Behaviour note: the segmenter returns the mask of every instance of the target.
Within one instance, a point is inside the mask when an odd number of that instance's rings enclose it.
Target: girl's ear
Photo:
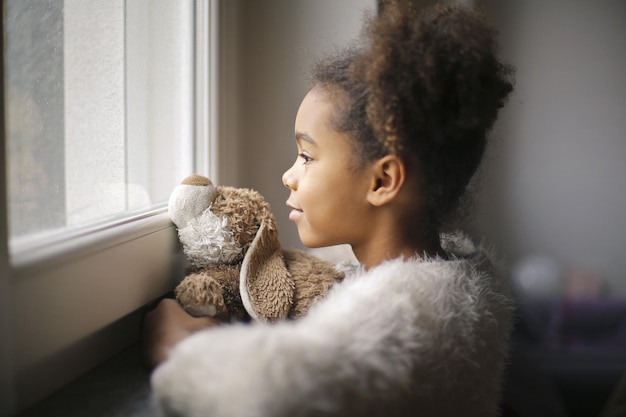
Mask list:
[[[372,179],[367,198],[369,203],[375,206],[381,206],[388,203],[397,197],[406,180],[406,168],[404,162],[396,155],[387,155],[374,163],[371,167],[371,175]]]

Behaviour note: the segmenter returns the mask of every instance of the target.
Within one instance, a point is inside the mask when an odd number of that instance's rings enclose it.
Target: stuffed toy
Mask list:
[[[192,174],[173,190],[169,200],[169,215],[176,226],[188,266],[185,277],[175,288],[176,298],[187,312],[195,316],[212,316],[224,319],[244,319],[248,317],[260,321],[274,321],[280,319],[302,317],[317,300],[324,297],[333,284],[343,279],[344,274],[332,264],[301,250],[283,250],[279,242],[276,222],[269,205],[258,192],[248,189],[214,185],[207,177]]]

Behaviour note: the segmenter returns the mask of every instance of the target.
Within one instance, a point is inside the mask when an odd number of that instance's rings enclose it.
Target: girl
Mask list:
[[[461,7],[439,7],[421,11],[408,2],[389,2],[382,13],[367,22],[364,45],[321,63],[314,71],[314,84],[301,103],[294,126],[298,157],[282,179],[290,193],[287,203],[303,244],[310,247],[349,243],[360,264],[302,319],[273,324],[233,325],[196,331],[216,323],[211,319],[190,317],[172,300],[163,301],[146,319],[151,360],[161,364],[152,375],[152,384],[157,405],[166,415],[255,416],[394,416],[417,415],[442,416],[488,416],[497,414],[500,380],[510,325],[511,305],[507,283],[498,276],[488,253],[460,233],[443,233],[483,155],[487,134],[511,88],[506,69],[495,57],[494,34],[475,13]]]

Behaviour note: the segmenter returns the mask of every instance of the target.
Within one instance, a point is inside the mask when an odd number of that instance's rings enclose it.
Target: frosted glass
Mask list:
[[[128,2],[121,0],[52,0],[45,2],[34,0],[7,0],[6,4],[6,94],[9,234],[11,238],[33,237],[122,217],[162,205],[175,185],[193,169],[194,115],[194,1],[138,0]]]

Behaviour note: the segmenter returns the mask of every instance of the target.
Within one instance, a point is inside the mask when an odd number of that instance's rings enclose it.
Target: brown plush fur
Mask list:
[[[236,241],[243,247],[245,252],[254,238],[262,220],[267,221],[271,232],[277,229],[269,205],[259,193],[250,189],[219,186],[217,188],[218,192],[216,198],[211,206],[211,211],[219,217],[225,217],[229,219],[229,226],[233,232]]]
[[[334,266],[313,256],[306,252],[294,250],[285,250],[283,254],[287,268],[290,272],[295,284],[295,288],[293,304],[288,316],[295,318],[303,316],[314,303],[325,296],[333,285],[343,276],[335,270]]]

